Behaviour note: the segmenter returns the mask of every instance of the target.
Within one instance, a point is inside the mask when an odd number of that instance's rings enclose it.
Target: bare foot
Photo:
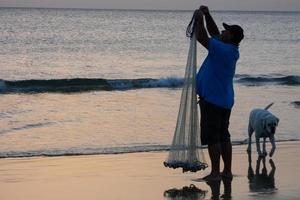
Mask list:
[[[221,178],[219,174],[210,174],[202,178],[203,180],[208,182],[211,181],[217,181],[221,180]]]
[[[226,172],[224,171],[221,173],[221,177],[226,179],[231,180],[233,179],[233,176],[231,172]]]

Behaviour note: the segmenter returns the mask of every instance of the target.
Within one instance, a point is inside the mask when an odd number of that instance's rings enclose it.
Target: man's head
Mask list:
[[[239,25],[229,25],[225,23],[223,23],[225,30],[222,31],[220,38],[223,42],[228,43],[234,44],[235,45],[239,45],[239,44],[244,37],[243,30]]]

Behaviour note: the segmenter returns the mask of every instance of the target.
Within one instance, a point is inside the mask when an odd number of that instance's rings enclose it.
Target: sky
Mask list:
[[[197,0],[0,0],[0,7],[35,7],[58,8],[82,8],[117,9],[129,9],[164,10],[193,10],[201,5],[206,5],[212,10],[232,10],[255,11],[300,11],[300,0],[201,0],[203,1]]]

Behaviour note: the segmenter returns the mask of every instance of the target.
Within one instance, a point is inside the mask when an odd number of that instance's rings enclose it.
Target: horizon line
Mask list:
[[[15,7],[9,6],[0,6],[0,9],[43,9],[63,9],[86,10],[108,10],[114,11],[112,10],[129,11],[158,11],[173,12],[177,11],[178,12],[190,12],[195,10],[193,9],[189,10],[173,9],[145,9],[133,8],[135,9],[127,8],[91,8],[67,7],[38,7],[20,6]],[[300,10],[298,11],[280,10],[210,10],[213,12],[292,12],[296,13],[300,12]]]

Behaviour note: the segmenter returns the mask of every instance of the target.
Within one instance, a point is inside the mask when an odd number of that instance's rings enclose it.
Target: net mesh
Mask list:
[[[195,34],[192,34],[188,55],[187,63],[185,72],[184,83],[182,91],[180,104],[175,132],[173,137],[173,141],[170,149],[169,154],[164,164],[167,167],[174,168],[182,168],[184,173],[185,172],[189,171],[194,172],[204,169],[207,167],[202,149],[201,148],[200,132],[199,121],[199,113],[197,104],[196,83],[196,69],[197,43],[196,39]]]

